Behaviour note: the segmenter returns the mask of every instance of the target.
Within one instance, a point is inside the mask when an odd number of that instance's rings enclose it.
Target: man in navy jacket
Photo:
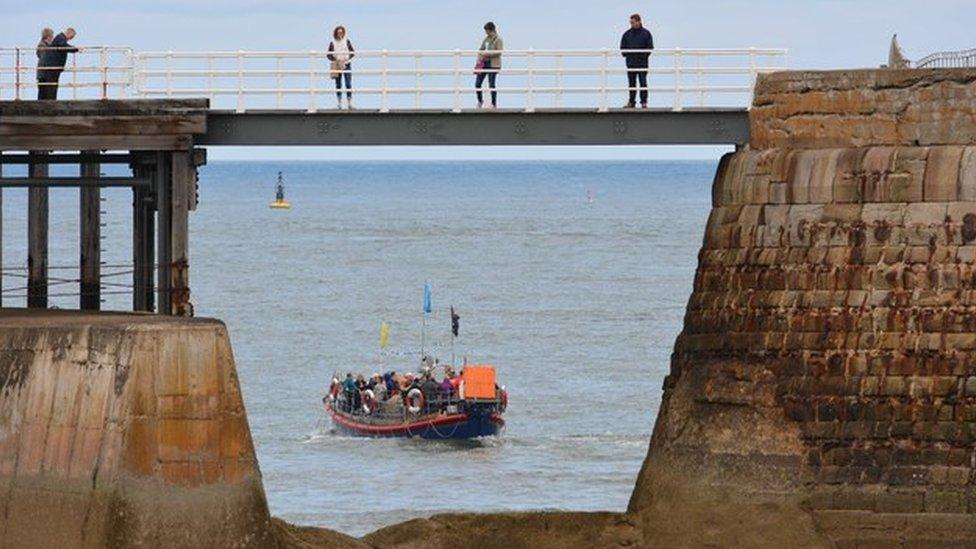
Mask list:
[[[54,38],[49,47],[43,53],[39,61],[38,78],[38,99],[46,99],[53,100],[57,98],[58,82],[67,60],[67,54],[76,52],[79,50],[68,42],[76,36],[74,28],[67,28],[64,32],[60,33]]]
[[[654,46],[652,34],[642,26],[641,15],[633,14],[630,18],[630,28],[622,36],[620,46],[621,53],[625,59],[628,72],[629,101],[624,108],[634,108],[639,83],[640,98],[642,108],[647,108],[648,99],[647,80],[647,75],[649,64],[649,51],[629,53],[625,50],[653,50]]]

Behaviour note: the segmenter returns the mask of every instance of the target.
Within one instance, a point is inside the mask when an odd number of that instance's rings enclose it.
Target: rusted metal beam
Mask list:
[[[155,176],[155,198],[157,217],[157,261],[156,290],[159,314],[169,315],[173,314],[171,293],[172,251],[171,243],[172,233],[172,219],[171,215],[172,205],[172,154],[167,152],[157,152],[157,158]]]
[[[48,155],[45,160],[47,164],[79,164],[84,161],[95,161],[101,164],[130,164],[133,160],[133,155],[126,153],[63,153]],[[8,154],[0,156],[0,165],[9,164],[28,164],[32,162],[32,158],[30,154]]]
[[[191,202],[191,194],[196,195],[196,169],[192,164],[192,155],[185,152],[172,152],[170,219],[171,234],[170,241],[170,296],[171,300],[170,309],[172,314],[180,316],[193,316],[193,309],[190,299],[188,251],[188,221]]]
[[[0,188],[15,188],[19,187],[36,188],[76,188],[128,187],[151,186],[151,180],[143,178],[121,177],[101,177],[88,175],[79,177],[56,177],[40,178],[36,177],[20,178],[0,178]]]

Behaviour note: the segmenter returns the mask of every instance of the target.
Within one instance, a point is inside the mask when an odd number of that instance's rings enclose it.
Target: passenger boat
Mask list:
[[[347,435],[365,437],[417,437],[425,439],[466,439],[499,435],[505,426],[503,415],[507,406],[507,392],[495,384],[495,368],[487,365],[467,365],[462,369],[458,393],[450,397],[425,398],[423,391],[415,386],[405,391],[406,395],[399,395],[379,402],[370,390],[362,391],[359,398],[344,391],[338,378],[333,378],[329,393],[322,401],[337,431]]]

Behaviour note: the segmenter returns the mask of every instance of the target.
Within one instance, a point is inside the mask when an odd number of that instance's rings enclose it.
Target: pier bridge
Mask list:
[[[786,49],[664,49],[652,51],[648,82],[649,109],[627,109],[627,71],[619,50],[506,50],[497,85],[500,108],[479,109],[474,96],[475,50],[357,51],[351,75],[354,109],[338,109],[328,51],[139,52],[127,47],[84,47],[71,56],[60,81],[60,101],[35,101],[37,61],[33,48],[0,48],[0,168],[26,164],[27,177],[0,176],[0,188],[28,187],[28,232],[26,286],[0,291],[0,306],[23,294],[29,308],[48,308],[48,189],[80,187],[79,307],[97,311],[102,303],[100,191],[111,186],[133,189],[132,285],[133,310],[182,315],[190,314],[188,213],[196,208],[197,169],[206,162],[205,146],[237,146],[666,145],[740,145],[749,141],[748,109],[757,75],[786,68]],[[102,177],[101,165],[128,165],[130,177]],[[49,165],[78,165],[76,177],[51,176]]]

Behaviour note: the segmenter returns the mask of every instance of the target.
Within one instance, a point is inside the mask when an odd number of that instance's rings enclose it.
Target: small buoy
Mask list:
[[[282,172],[278,172],[278,179],[276,187],[276,196],[274,201],[268,206],[272,209],[291,209],[291,204],[285,199]]]

